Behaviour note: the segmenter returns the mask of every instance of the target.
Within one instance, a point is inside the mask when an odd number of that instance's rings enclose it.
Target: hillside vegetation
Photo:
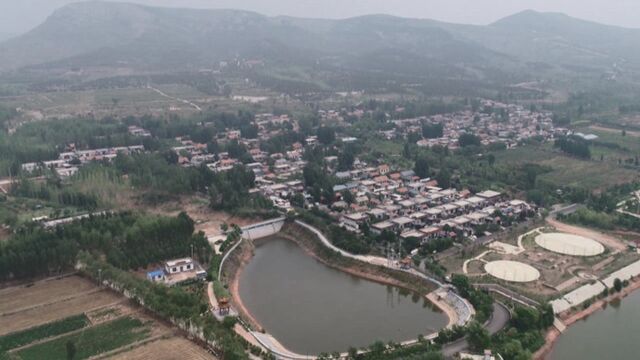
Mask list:
[[[606,26],[557,14],[528,11],[508,17],[488,26],[475,26],[375,15],[338,20],[269,17],[247,11],[178,9],[158,8],[123,3],[85,2],[68,5],[56,11],[44,23],[27,33],[0,44],[0,71],[4,70],[8,80],[28,81],[46,78],[46,88],[50,89],[74,83],[119,75],[123,72],[144,75],[220,68],[225,75],[241,73],[264,87],[301,92],[335,89],[359,89],[380,88],[393,91],[410,86],[426,93],[467,95],[509,84],[531,81],[593,78],[598,81],[604,78],[633,82],[632,74],[640,67],[640,30]]]

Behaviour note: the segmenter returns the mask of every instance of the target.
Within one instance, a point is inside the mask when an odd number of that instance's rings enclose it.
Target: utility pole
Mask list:
[[[102,270],[100,267],[98,270],[99,282],[100,286],[102,286],[101,274]]]
[[[194,250],[193,243],[190,245],[191,249],[191,257],[193,260],[194,256]]]

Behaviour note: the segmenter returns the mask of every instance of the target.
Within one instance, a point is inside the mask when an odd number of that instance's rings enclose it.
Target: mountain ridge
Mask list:
[[[284,68],[299,68],[310,77],[319,72],[335,79],[357,73],[361,77],[386,77],[383,82],[393,81],[394,77],[422,79],[504,82],[522,81],[536,77],[553,76],[555,71],[586,71],[596,77],[619,68],[616,64],[624,64],[627,69],[640,69],[640,30],[599,24],[557,13],[544,13],[528,10],[504,18],[488,25],[464,25],[426,19],[404,18],[382,14],[366,15],[344,19],[320,19],[283,16],[270,17],[249,11],[229,9],[209,9],[205,10],[155,7],[135,4],[97,1],[69,4],[57,10],[43,23],[28,33],[0,43],[0,70],[11,71],[33,67],[40,69],[58,69],[104,67],[126,67],[139,71],[163,72],[207,68],[222,62],[261,61],[268,73]],[[543,74],[537,64],[545,64],[542,68],[551,69]]]

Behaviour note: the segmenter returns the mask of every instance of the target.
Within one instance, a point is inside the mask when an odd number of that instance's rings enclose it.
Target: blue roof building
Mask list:
[[[160,268],[149,272],[147,272],[147,279],[151,281],[158,282],[164,281],[165,279],[165,273],[163,269]]]

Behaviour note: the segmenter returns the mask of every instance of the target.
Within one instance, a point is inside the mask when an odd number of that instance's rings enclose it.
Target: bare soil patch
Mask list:
[[[118,305],[110,306],[106,307],[87,312],[86,315],[90,322],[94,325],[113,320],[119,317],[131,314],[135,311],[132,307],[126,304],[116,304]]]
[[[0,227],[0,242],[3,241],[7,240],[12,234],[10,230],[1,226]]]
[[[71,276],[58,279],[50,279],[37,282],[30,286],[30,284],[26,285],[7,288],[0,290],[0,314],[20,308],[25,308],[55,302],[62,299],[97,288],[94,284],[87,280],[77,276]]]
[[[0,335],[2,335],[60,319],[79,314],[121,301],[123,301],[123,298],[109,291],[102,291],[81,296],[67,301],[63,301],[44,306],[37,307],[32,309],[0,317]]]
[[[126,352],[121,353],[109,358],[115,360],[145,360],[149,359],[160,360],[188,359],[197,360],[202,360],[217,359],[204,349],[186,339],[179,337],[172,337],[168,339],[162,339],[145,344]]]
[[[246,218],[238,217],[223,211],[217,211],[210,208],[208,199],[197,196],[183,196],[174,201],[156,206],[152,206],[141,204],[130,205],[134,208],[150,212],[154,214],[173,217],[184,211],[194,220],[196,231],[203,231],[207,237],[223,234],[220,227],[223,223],[227,223],[228,225],[235,224],[239,226],[245,226],[263,220],[259,218]]]

